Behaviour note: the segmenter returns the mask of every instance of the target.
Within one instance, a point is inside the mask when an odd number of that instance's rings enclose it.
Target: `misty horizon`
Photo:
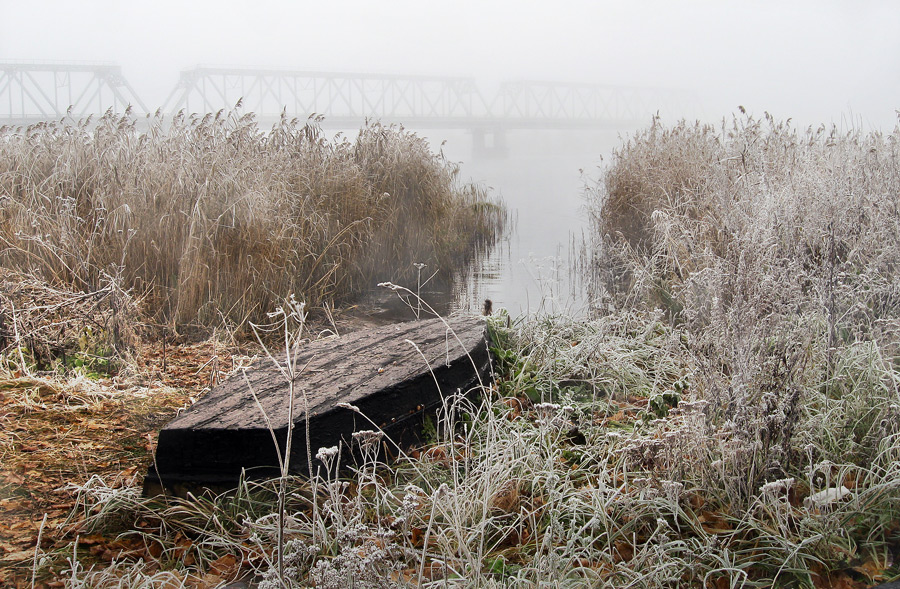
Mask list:
[[[562,3],[462,2],[450,6],[407,1],[376,5],[358,1],[315,4],[260,1],[252,12],[236,4],[199,2],[184,6],[161,1],[148,8],[139,4],[96,0],[72,5],[58,1],[29,5],[0,0],[0,61],[114,62],[151,111],[163,105],[183,72],[203,64],[236,68],[264,68],[282,71],[361,73],[411,76],[472,77],[485,89],[509,80],[540,80],[628,87],[676,89],[699,96],[700,112],[660,112],[664,119],[696,118],[713,123],[737,113],[740,105],[756,117],[768,112],[780,120],[791,118],[799,126],[822,124],[892,130],[900,107],[900,41],[894,32],[900,28],[900,7],[890,2],[706,3],[675,5],[660,2],[624,3],[575,1]]]

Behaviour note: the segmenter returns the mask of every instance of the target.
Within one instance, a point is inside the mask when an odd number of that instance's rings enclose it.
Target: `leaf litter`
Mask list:
[[[139,487],[152,459],[159,428],[179,411],[196,401],[222,374],[247,361],[248,357],[215,341],[190,344],[156,344],[141,350],[135,375],[97,379],[78,377],[60,383],[60,379],[11,374],[0,376],[0,580],[0,586],[31,586],[30,578],[35,559],[37,539],[41,536],[40,554],[50,555],[50,563],[39,570],[37,586],[60,587],[62,574],[74,540],[81,556],[103,563],[129,556],[160,557],[161,548],[132,537],[121,539],[100,534],[79,535],[80,516],[73,517],[77,497],[72,488],[99,476],[114,488]],[[234,568],[224,559],[213,564],[212,572]]]

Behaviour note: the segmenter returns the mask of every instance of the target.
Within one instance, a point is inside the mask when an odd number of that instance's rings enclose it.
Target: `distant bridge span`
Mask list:
[[[256,113],[260,120],[277,120],[284,109],[290,115],[322,114],[329,126],[357,126],[365,118],[397,123],[416,128],[456,128],[467,129],[490,128],[516,129],[621,128],[644,123],[652,112],[672,99],[672,92],[599,85],[527,81],[503,82],[494,96],[486,97],[472,77],[409,76],[268,70],[197,68],[182,73],[179,83],[167,101],[165,111],[210,112],[232,107],[241,99],[244,110]]]
[[[678,92],[653,89],[627,88],[605,85],[528,81],[502,82],[492,96],[486,96],[473,78],[459,77],[414,76],[199,67],[184,71],[162,110],[169,115],[179,111],[203,113],[231,109],[240,101],[245,112],[254,112],[262,125],[277,121],[283,113],[304,119],[314,114],[325,116],[324,126],[347,129],[359,127],[366,119],[399,124],[415,129],[465,129],[473,132],[478,143],[488,134],[500,139],[506,131],[517,129],[627,129],[646,123],[651,114],[661,108],[671,109],[684,101]],[[0,62],[0,124],[17,126],[69,117],[78,120],[110,110],[122,113],[129,104],[137,117],[150,112],[124,76],[118,66],[97,64]]]

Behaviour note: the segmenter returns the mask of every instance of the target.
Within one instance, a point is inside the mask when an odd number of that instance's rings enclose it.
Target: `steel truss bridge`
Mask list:
[[[233,109],[240,101],[243,112],[253,112],[261,124],[275,123],[283,114],[304,119],[315,114],[324,116],[323,126],[344,129],[358,128],[366,119],[399,124],[415,129],[466,129],[475,135],[476,147],[492,141],[501,148],[505,131],[520,129],[625,129],[645,124],[654,111],[683,107],[686,102],[680,92],[604,85],[527,81],[503,82],[492,95],[485,95],[473,78],[334,73],[295,71],[199,67],[182,72],[179,80],[162,109],[162,113],[204,113]],[[110,110],[121,113],[129,105],[136,117],[149,113],[145,104],[125,79],[119,66],[93,64],[0,62],[0,125],[20,126],[68,117],[78,120]]]
[[[0,62],[0,125],[22,126],[42,121],[57,120],[69,116],[76,120],[111,109],[115,112],[123,112],[129,105],[137,113],[147,113],[147,108],[123,76],[120,67],[112,64],[44,63]]]

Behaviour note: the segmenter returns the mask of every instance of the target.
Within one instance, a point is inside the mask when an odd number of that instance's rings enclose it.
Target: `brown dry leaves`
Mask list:
[[[96,474],[118,486],[139,484],[152,460],[152,453],[159,428],[181,408],[193,402],[216,375],[223,375],[232,365],[232,355],[213,342],[166,348],[164,372],[162,343],[142,352],[138,376],[128,381],[116,378],[97,381],[80,380],[64,384],[48,380],[24,377],[0,379],[0,526],[0,586],[28,586],[39,530],[44,514],[48,517],[42,536],[42,549],[49,552],[65,546],[74,539],[64,525],[74,506],[74,496],[65,488],[68,483],[82,484]],[[152,558],[152,547],[133,545],[97,537],[80,539],[79,553],[90,553],[96,561],[142,551]],[[54,575],[52,571],[44,581],[52,587]],[[224,560],[216,567],[229,568]]]

